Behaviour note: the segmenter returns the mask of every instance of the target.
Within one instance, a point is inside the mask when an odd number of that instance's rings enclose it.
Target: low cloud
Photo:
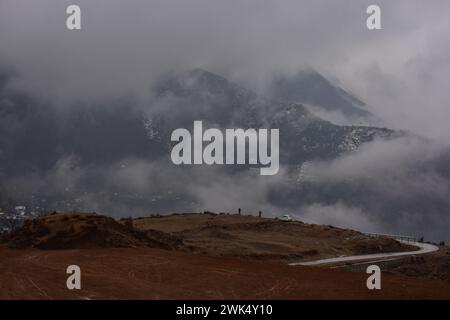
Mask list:
[[[446,168],[449,152],[448,148],[419,138],[406,137],[385,141],[379,140],[363,145],[358,151],[328,162],[314,162],[303,168],[300,186],[306,189],[306,193],[316,193],[317,203],[312,203],[306,207],[306,217],[311,220],[317,214],[318,221],[326,220],[333,221],[331,212],[335,211],[335,221],[352,226],[354,225],[387,232],[425,235],[430,238],[449,239],[447,230],[450,223],[450,216],[447,209],[450,205],[450,175]]]
[[[306,206],[300,208],[299,212],[294,215],[296,218],[308,223],[331,225],[338,227],[351,228],[365,232],[373,232],[382,230],[379,225],[378,221],[359,208],[357,207],[350,207],[338,201],[335,205],[326,205],[319,203]]]
[[[60,159],[51,170],[40,174],[28,174],[5,181],[7,191],[17,199],[30,199],[34,195],[41,205],[58,210],[70,209],[103,212],[117,217],[146,215],[152,213],[217,211],[215,212],[236,212],[239,207],[246,213],[256,214],[261,210],[264,216],[278,217],[284,214],[290,214],[307,222],[332,225],[366,231],[405,234],[436,240],[448,240],[448,229],[450,218],[447,210],[450,206],[450,175],[445,164],[449,154],[446,149],[415,138],[400,138],[389,141],[376,141],[366,144],[359,150],[328,162],[319,161],[311,162],[302,169],[301,179],[297,178],[300,169],[294,166],[284,166],[277,176],[260,176],[258,169],[243,168],[239,170],[225,166],[175,166],[163,161],[152,161],[136,158],[129,158],[104,165],[85,165],[72,156]]]

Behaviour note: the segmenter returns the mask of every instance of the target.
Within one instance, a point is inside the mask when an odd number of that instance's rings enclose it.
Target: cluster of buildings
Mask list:
[[[27,211],[27,206],[19,205],[12,208],[6,209],[0,208],[0,233],[4,233],[9,232],[18,227],[22,225],[25,220],[33,218],[38,214],[35,212]]]

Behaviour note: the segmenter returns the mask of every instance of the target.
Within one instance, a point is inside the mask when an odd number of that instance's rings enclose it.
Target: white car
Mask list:
[[[292,221],[292,217],[289,215],[283,215],[281,219],[283,221]]]

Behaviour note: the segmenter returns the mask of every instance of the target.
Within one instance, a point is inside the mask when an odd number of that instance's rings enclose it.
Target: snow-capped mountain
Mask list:
[[[270,88],[270,97],[275,100],[287,102],[304,104],[310,111],[323,118],[336,123],[359,124],[375,124],[379,125],[381,121],[368,111],[368,106],[362,101],[340,87],[334,84],[319,73],[312,69],[299,71],[296,75],[287,75],[279,74],[274,76]]]
[[[177,128],[191,128],[194,120],[202,120],[206,126],[226,128],[280,128],[280,151],[282,163],[299,163],[313,159],[327,159],[336,157],[343,153],[356,150],[361,144],[377,137],[386,138],[396,134],[393,130],[381,128],[357,126],[340,126],[321,119],[310,112],[302,104],[270,100],[259,96],[253,92],[237,85],[218,75],[198,69],[180,74],[171,75],[161,80],[152,89],[154,98],[143,108],[135,108],[133,99],[112,99],[101,105],[79,105],[61,110],[54,106],[50,106],[26,94],[0,90],[0,148],[1,170],[6,176],[35,170],[47,170],[55,165],[60,158],[70,155],[76,157],[83,163],[109,163],[127,157],[136,157],[153,160],[168,156],[170,152],[170,133]]]
[[[382,128],[358,126],[342,126],[323,120],[312,113],[302,104],[262,98],[251,91],[231,82],[220,76],[200,69],[196,69],[179,75],[171,76],[158,84],[155,89],[158,104],[165,107],[158,110],[151,120],[153,124],[157,119],[171,128],[157,131],[169,133],[174,127],[191,127],[194,120],[202,120],[212,126],[217,126],[225,128],[280,128],[280,153],[283,161],[287,163],[300,163],[306,160],[318,158],[328,159],[349,151],[354,151],[364,142],[372,141],[375,137],[386,138],[395,135],[394,131]],[[148,128],[149,136],[154,135],[155,127]]]

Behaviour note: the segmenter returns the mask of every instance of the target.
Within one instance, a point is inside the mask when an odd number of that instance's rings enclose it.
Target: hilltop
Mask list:
[[[298,221],[287,222],[277,219],[234,214],[196,213],[177,214],[116,220],[110,217],[89,213],[54,213],[25,222],[23,226],[3,238],[3,242],[12,248],[37,248],[47,250],[115,248],[133,248],[146,247],[180,251],[211,256],[223,256],[249,259],[304,260],[345,255],[365,254],[383,252],[393,252],[411,250],[408,246],[389,238],[373,238],[353,230],[305,223]]]
[[[5,236],[3,240],[10,248],[36,248],[49,250],[56,249],[84,249],[107,248],[125,248],[148,247],[167,249],[174,249],[181,245],[181,241],[167,234],[157,231],[140,231],[117,221],[112,218],[101,215],[85,213],[56,213],[31,220],[26,221],[22,227]]]
[[[248,215],[204,213],[192,213],[190,214],[177,214],[139,218],[134,220],[135,228],[143,231],[156,230],[170,234],[182,239],[187,250],[205,255],[263,259],[304,260],[343,255],[349,255],[384,252],[393,252],[411,250],[409,246],[402,244],[390,238],[372,238],[354,230],[337,228],[332,226],[309,224],[298,221],[292,221],[288,222],[271,218],[262,218]]]

